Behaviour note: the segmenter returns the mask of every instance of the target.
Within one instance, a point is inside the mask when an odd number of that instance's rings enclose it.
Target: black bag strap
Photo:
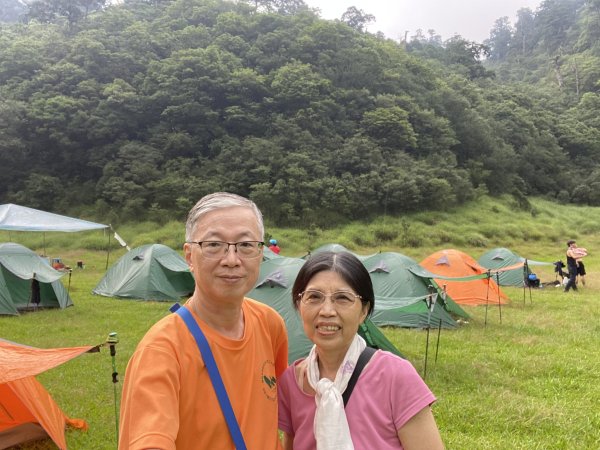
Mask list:
[[[362,352],[357,361],[356,365],[346,388],[342,395],[344,403],[344,406],[346,406],[349,400],[350,396],[359,377],[362,371],[368,362],[376,351],[374,348],[367,346]]]

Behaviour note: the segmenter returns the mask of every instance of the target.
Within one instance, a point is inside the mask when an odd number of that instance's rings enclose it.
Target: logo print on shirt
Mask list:
[[[275,367],[273,362],[269,360],[265,360],[262,365],[261,370],[261,377],[262,389],[267,399],[275,401],[277,397],[277,382],[275,374]]]

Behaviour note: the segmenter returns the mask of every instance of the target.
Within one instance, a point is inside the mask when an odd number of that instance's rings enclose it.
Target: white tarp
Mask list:
[[[70,217],[12,204],[0,205],[0,230],[21,231],[29,231],[48,232],[52,231],[61,232],[75,232],[98,229],[108,228],[110,226]]]

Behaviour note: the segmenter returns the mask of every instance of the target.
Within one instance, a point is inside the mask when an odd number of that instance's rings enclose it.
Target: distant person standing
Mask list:
[[[580,257],[576,251],[576,241],[570,239],[567,243],[567,253],[566,251],[567,266],[569,277],[568,281],[565,287],[564,292],[568,292],[571,288],[576,291],[577,289],[576,281],[578,272],[578,260]]]
[[[581,284],[585,286],[585,277],[586,273],[585,266],[582,258],[588,255],[586,248],[578,247],[576,243],[573,246],[573,252],[576,257],[577,267],[577,272],[578,280],[576,281],[581,281]]]
[[[33,277],[31,283],[31,303],[36,306],[34,307],[39,307],[39,305],[41,301],[40,286],[39,281],[35,278],[35,274],[34,272]]]
[[[270,239],[269,244],[269,250],[270,250],[276,254],[280,254],[281,249],[279,247],[276,239]]]

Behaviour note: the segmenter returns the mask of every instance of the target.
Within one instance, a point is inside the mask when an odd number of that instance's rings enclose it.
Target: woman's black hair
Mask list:
[[[368,271],[359,259],[351,253],[345,252],[320,252],[310,257],[301,268],[297,276],[292,289],[292,299],[294,307],[298,310],[299,295],[303,292],[310,281],[317,273],[324,271],[332,271],[340,275],[356,294],[360,295],[363,303],[369,305],[367,315],[371,314],[373,310],[375,302],[372,282]]]

